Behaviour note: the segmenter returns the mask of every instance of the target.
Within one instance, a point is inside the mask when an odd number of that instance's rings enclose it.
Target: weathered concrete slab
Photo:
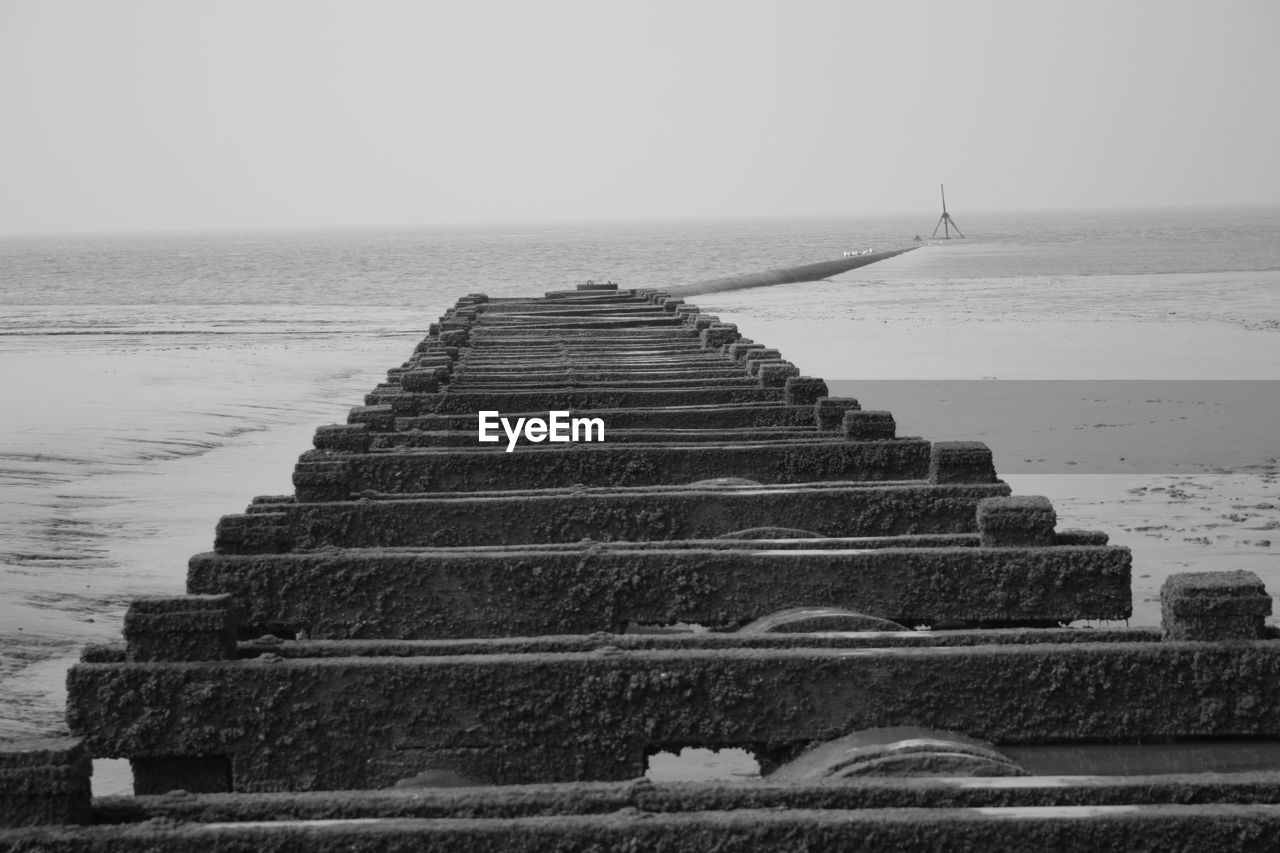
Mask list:
[[[510,364],[479,363],[473,364],[459,362],[452,371],[451,380],[490,381],[523,377],[531,380],[544,381],[580,379],[599,382],[609,380],[684,380],[691,379],[740,378],[748,375],[740,366],[723,360],[712,360],[690,363],[682,359],[652,360],[648,363],[633,363],[619,364],[609,360],[602,360],[597,364],[588,364],[558,357],[554,360],[537,361],[531,358],[515,368]]]
[[[189,593],[231,593],[248,634],[304,631],[314,639],[524,636],[622,630],[630,622],[650,624],[695,623],[727,630],[785,608],[817,604],[845,608],[910,625],[951,626],[964,624],[1003,625],[1064,623],[1080,619],[1126,619],[1131,613],[1129,551],[1114,547],[1052,547],[1032,549],[890,548],[868,550],[618,549],[596,547],[555,552],[463,549],[411,552],[381,550],[250,556],[196,555],[190,560],[187,584]]]
[[[808,427],[815,424],[815,411],[813,405],[790,405],[777,401],[750,404],[612,407],[575,409],[573,414],[580,417],[601,417],[612,431],[630,429],[658,429],[709,430],[775,427]],[[388,407],[358,407],[349,420],[355,423],[372,422],[379,428],[388,425],[399,431],[430,429],[441,429],[470,431],[473,437],[477,429],[477,413],[428,413],[401,417]],[[509,417],[547,417],[548,409],[501,410]]]
[[[274,635],[258,637],[239,643],[239,657],[246,660],[267,654],[289,659],[333,658],[448,657],[471,655],[592,653],[604,650],[653,651],[761,649],[774,650],[832,649],[853,650],[919,648],[964,648],[982,646],[1031,646],[1035,645],[1160,643],[1162,637],[1158,628],[1101,628],[1085,630],[1074,628],[920,630],[800,633],[699,632],[693,631],[649,632],[634,626],[635,632],[623,634],[604,633],[528,637],[462,638],[427,640],[284,640]],[[85,663],[123,663],[129,659],[126,643],[91,644],[83,649],[80,660]],[[1032,747],[1017,747],[1022,754]]]
[[[600,324],[609,324],[605,327],[646,329],[656,325],[665,327],[683,324],[683,317],[648,306],[619,305],[610,308],[576,307],[557,307],[546,310],[492,314],[487,312],[470,325],[474,328],[503,331],[514,328],[541,328],[555,327],[562,323],[564,328],[592,328]]]
[[[609,429],[607,433],[608,444],[653,444],[667,441],[673,444],[724,444],[765,441],[784,442],[820,437],[815,427],[776,427],[751,429],[671,429],[661,430]],[[358,447],[373,450],[403,448],[477,448],[477,427],[473,421],[468,428],[459,430],[412,431],[366,434],[367,442],[361,442]],[[315,442],[318,449],[333,450],[353,450],[357,448],[343,437],[320,428],[317,432]],[[537,447],[522,438],[519,447]]]
[[[795,486],[657,487],[622,489],[555,489],[325,503],[275,503],[251,506],[248,514],[225,516],[218,525],[214,549],[222,553],[272,553],[328,547],[450,547],[554,542],[710,538],[752,527],[792,527],[828,536],[855,536],[971,532],[976,530],[975,512],[980,499],[1009,494],[1005,483],[938,486],[915,482],[895,484],[835,484]]]
[[[486,325],[494,325],[506,322],[521,322],[529,318],[538,319],[552,317],[599,317],[652,316],[665,314],[649,304],[621,297],[612,297],[607,300],[595,299],[588,302],[560,300],[556,302],[540,301],[528,301],[517,304],[497,304],[481,309],[478,321]]]
[[[759,378],[736,371],[731,375],[714,375],[651,379],[638,377],[608,376],[593,379],[586,375],[580,376],[570,373],[553,375],[535,374],[525,379],[516,374],[486,377],[456,373],[449,382],[448,393],[501,393],[505,391],[542,390],[553,393],[560,390],[585,389],[614,389],[624,387],[631,390],[719,390],[729,388],[757,388],[763,386]]]
[[[458,355],[487,361],[517,351],[527,351],[533,355],[550,355],[558,348],[561,353],[595,354],[607,358],[612,353],[634,352],[639,355],[687,354],[724,355],[718,350],[692,348],[691,344],[701,344],[701,336],[695,324],[637,329],[567,330],[563,336],[553,330],[531,329],[517,326],[502,328],[484,326],[472,328],[467,347]],[[429,339],[427,349],[433,348]]]
[[[496,317],[491,321],[475,325],[476,330],[482,329],[487,333],[498,335],[511,331],[531,330],[536,331],[543,330],[554,333],[561,331],[595,331],[616,329],[621,330],[631,329],[644,330],[667,328],[679,328],[684,326],[683,318],[671,313],[657,312],[614,314],[595,312],[587,312],[584,316],[510,315]]]
[[[655,315],[641,319],[623,318],[558,322],[549,320],[541,323],[522,323],[509,325],[475,325],[470,327],[469,341],[474,345],[485,343],[516,343],[529,340],[562,341],[566,344],[596,343],[612,346],[626,346],[636,342],[670,344],[679,341],[700,340],[696,330],[676,315]]]
[[[68,723],[95,755],[227,755],[235,790],[313,790],[337,787],[381,787],[434,766],[481,782],[634,778],[643,772],[649,751],[689,745],[747,747],[767,765],[807,744],[867,728],[897,725],[944,729],[999,744],[1191,737],[1280,737],[1280,642],[1258,641],[1227,644],[1173,642],[969,647],[965,648],[732,650],[663,652],[602,649],[588,654],[381,658],[272,658],[210,663],[78,664],[69,673]]]
[[[746,378],[746,372],[736,366],[690,367],[639,367],[594,369],[562,364],[551,370],[540,369],[535,365],[525,364],[526,370],[513,370],[510,366],[500,369],[457,369],[450,381],[456,386],[460,383],[476,384],[480,383],[507,384],[526,382],[549,383],[558,381],[567,385],[573,382],[641,381],[646,382],[730,379],[741,380]],[[715,382],[704,382],[711,386]]]
[[[680,344],[700,339],[695,321],[690,322],[690,314],[655,313],[643,314],[562,318],[555,317],[531,318],[502,322],[465,324],[469,346],[491,351],[527,345],[547,344],[559,340],[567,345],[609,347],[619,348],[632,342]]]
[[[651,370],[696,371],[711,369],[731,369],[738,366],[724,358],[719,353],[705,350],[685,351],[650,348],[632,351],[625,354],[598,350],[582,350],[566,354],[562,351],[528,349],[518,355],[492,356],[470,350],[461,354],[454,364],[459,372],[465,371],[479,374],[521,372],[512,365],[512,358],[520,358],[521,369],[535,370],[566,370],[570,368],[589,370]]]
[[[781,402],[784,396],[783,388],[743,387],[703,387],[684,389],[632,389],[627,386],[586,390],[502,391],[425,394],[406,393],[389,385],[378,389],[366,396],[366,405],[390,404],[397,415],[408,416],[431,413],[474,413],[484,410],[509,411],[571,410],[642,407],[646,408],[676,406],[724,404],[729,405]]]
[[[175,849],[195,852],[237,850],[310,853],[334,851],[537,851],[587,851],[640,849],[676,853],[722,849],[765,851],[885,849],[909,853],[950,849],[995,850],[1114,851],[1137,853],[1144,851],[1270,850],[1280,846],[1280,813],[1269,805],[1149,805],[1037,809],[995,808],[980,810],[745,810],[672,813],[625,808],[615,813],[510,818],[390,819],[320,823],[271,820],[248,823],[173,824],[159,821],[96,828],[15,830],[0,835],[0,850]]]
[[[476,442],[467,449],[411,450],[365,453],[308,452],[298,461],[293,478],[299,501],[343,501],[360,492],[399,493],[462,492],[588,486],[636,486],[687,483],[723,477],[744,477],[762,483],[800,483],[834,481],[885,481],[927,479],[932,445],[921,439],[860,442],[837,439],[681,445],[610,444],[607,430],[603,442],[568,444],[525,444],[516,451],[507,453],[508,439],[499,427],[499,441],[487,447]],[[979,481],[992,480],[990,472]]]
[[[149,820],[202,822],[233,821],[369,819],[381,817],[448,818],[504,818],[551,815],[608,814],[627,809],[656,814],[756,809],[857,810],[893,808],[988,808],[1183,804],[1187,803],[1266,804],[1280,803],[1280,772],[1180,774],[1133,776],[1050,776],[1009,780],[998,778],[966,780],[910,779],[847,780],[841,784],[778,784],[765,779],[746,785],[738,783],[655,783],[643,780],[452,788],[415,787],[378,791],[308,792],[266,794],[227,794],[181,797],[104,797],[93,801],[94,822],[105,824],[138,823]]]
[[[623,369],[634,368],[699,369],[737,366],[720,352],[676,346],[631,348],[580,347],[570,350],[557,347],[542,347],[530,345],[521,347],[521,367],[537,367],[542,365],[577,366]],[[507,372],[514,370],[510,354],[468,348],[459,354],[456,364],[469,370]]]
[[[495,334],[489,338],[487,332],[476,332],[471,336],[468,347],[459,347],[456,358],[492,362],[521,353],[537,357],[547,357],[557,355],[608,358],[613,354],[621,358],[629,354],[659,358],[678,357],[681,353],[718,355],[719,351],[701,346],[701,339],[687,330],[660,334],[632,332],[624,335],[616,331],[598,335],[583,335],[567,338],[559,335],[528,332],[507,332],[501,339]],[[427,352],[439,351],[437,347],[428,347]]]

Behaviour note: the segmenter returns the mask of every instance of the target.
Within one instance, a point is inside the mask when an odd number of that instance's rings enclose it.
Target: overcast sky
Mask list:
[[[0,232],[269,227],[297,228],[587,219],[912,213],[934,211],[941,179],[952,211],[1280,203],[1280,3],[1276,0],[1049,2],[790,0],[616,0],[488,2],[265,0],[0,0]]]

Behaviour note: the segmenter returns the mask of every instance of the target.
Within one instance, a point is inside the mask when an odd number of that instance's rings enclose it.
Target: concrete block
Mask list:
[[[421,393],[434,393],[440,390],[440,379],[436,370],[409,370],[400,375],[400,385],[406,392]]]
[[[328,425],[318,427],[313,438],[313,445],[317,450],[365,453],[369,451],[373,442],[373,432],[366,423],[351,423]]]
[[[762,350],[766,347],[747,338],[741,338],[725,346],[725,354],[731,359],[737,362],[744,362],[747,353],[751,351]]]
[[[1044,547],[1056,545],[1056,513],[1048,498],[1041,496],[1011,496],[985,499],[979,502],[977,509],[977,521],[981,545],[992,548],[1013,547]]]
[[[997,482],[997,477],[990,448],[982,442],[969,441],[957,442],[934,442],[929,471],[929,480],[936,484]]]
[[[1168,576],[1161,589],[1162,628],[1165,640],[1225,641],[1232,640],[1258,640],[1264,637],[1264,620],[1272,611],[1272,599],[1257,575],[1249,571],[1236,571],[1179,573]]]
[[[345,458],[334,459],[328,453],[321,453],[318,459],[312,454],[304,455],[291,476],[297,499],[306,502],[329,501],[343,501],[349,498],[353,489],[353,470],[350,461]]]
[[[703,348],[714,349],[737,340],[741,337],[735,324],[721,324],[710,326],[700,332],[700,338]]]
[[[0,827],[76,824],[88,824],[91,818],[91,759],[79,740],[65,737],[48,737],[12,741],[0,744]]]
[[[761,362],[758,371],[759,382],[762,387],[785,387],[787,382],[794,378],[799,376],[799,370],[794,364],[784,361],[776,362]]]
[[[128,660],[133,661],[197,661],[234,659],[236,655],[236,637],[231,595],[222,594],[135,598],[126,612],[123,632],[128,645]]]
[[[845,437],[852,441],[881,441],[894,439],[896,435],[896,423],[891,412],[886,411],[864,410],[848,410],[843,414],[842,427]]]
[[[815,423],[818,430],[822,431],[843,430],[844,414],[849,411],[857,411],[861,409],[859,401],[853,398],[832,398],[823,396],[816,399],[813,409]]]
[[[823,379],[819,378],[796,375],[787,378],[784,384],[785,393],[784,400],[787,405],[814,405],[819,398],[827,397],[828,387]]]
[[[348,424],[360,424],[375,432],[388,432],[394,430],[395,414],[390,405],[368,405],[353,407],[348,413]]]
[[[441,369],[447,373],[453,366],[453,362],[442,350],[433,349],[425,352],[416,352],[405,365],[407,369]]]
[[[462,328],[457,330],[443,331],[440,336],[440,342],[446,349],[446,353],[451,348],[459,348],[465,346],[467,339],[468,332]]]
[[[782,360],[782,356],[779,350],[771,348],[762,348],[753,348],[745,352],[742,358],[742,362],[750,374],[754,375],[757,368],[752,367],[753,363],[759,361],[778,361]]]
[[[746,364],[746,369],[748,376],[759,378],[761,367],[766,364],[784,363],[780,357],[776,358],[771,358],[768,357],[751,360]]]

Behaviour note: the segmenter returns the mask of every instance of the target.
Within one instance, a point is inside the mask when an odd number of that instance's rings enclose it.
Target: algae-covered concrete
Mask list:
[[[69,675],[68,725],[99,756],[227,756],[236,791],[384,787],[432,767],[488,783],[631,778],[643,773],[650,751],[694,745],[749,747],[765,764],[791,756],[804,745],[872,727],[909,726],[955,731],[997,744],[1200,737],[1280,737],[1280,644],[1270,641],[1223,644],[1175,642],[877,649],[749,649],[630,651],[605,647],[589,653],[472,655],[459,657],[287,658],[266,656],[234,662],[81,663]]]
[[[265,553],[333,547],[454,547],[497,544],[572,542],[588,539],[607,541],[711,538],[746,528],[775,526],[806,530],[826,536],[862,536],[968,532],[976,530],[975,512],[979,500],[1010,493],[1004,482],[937,486],[922,482],[882,484],[805,484],[792,487],[716,483],[667,488],[598,489],[589,488],[370,499],[324,503],[273,503],[251,507],[249,513],[224,517],[218,524],[215,549],[222,553]]]
[[[81,824],[91,820],[90,756],[80,741],[63,737],[54,737],[6,742],[0,750],[0,828],[52,824]],[[0,840],[6,834],[0,829]]]
[[[390,405],[397,415],[408,416],[433,413],[456,414],[473,414],[479,411],[517,411],[578,410],[608,408],[724,404],[728,405],[782,402],[784,398],[783,388],[761,387],[756,383],[731,387],[711,386],[687,388],[633,388],[620,381],[616,387],[588,389],[522,390],[516,388],[488,391],[476,390],[434,394],[405,393],[396,386],[366,394],[366,405]]]
[[[441,787],[406,786],[376,791],[262,793],[188,796],[103,797],[92,802],[93,822],[102,825],[137,823],[149,820],[199,823],[280,820],[354,820],[374,818],[500,818],[610,814],[626,809],[653,814],[756,809],[785,810],[953,809],[1202,804],[1265,804],[1280,801],[1280,774],[1273,772],[1219,774],[1209,773],[1103,777],[1097,776],[957,779],[917,778],[848,779],[838,782],[778,782],[767,778],[751,783],[655,783],[643,777],[622,782],[547,783],[512,786]]]
[[[610,433],[623,429],[734,429],[764,427],[811,427],[816,423],[813,405],[789,405],[781,400],[755,404],[711,405],[704,403],[671,407],[592,408],[575,410],[575,415],[583,417],[599,417],[604,420]],[[357,407],[351,418],[353,423],[375,422],[397,430],[433,429],[466,430],[474,438],[478,420],[475,412],[460,414],[432,414],[398,417],[390,407]],[[509,416],[545,416],[549,410],[513,409]]]
[[[355,850],[402,851],[511,851],[587,853],[604,850],[638,850],[672,853],[718,850],[784,851],[883,850],[929,853],[940,850],[1028,851],[1155,853],[1201,853],[1208,850],[1270,851],[1280,845],[1280,816],[1272,806],[1223,804],[1210,806],[1100,806],[1051,808],[824,810],[784,809],[655,813],[629,807],[607,814],[441,819],[381,818],[316,822],[284,821],[175,824],[159,821],[79,829],[41,828],[0,833],[0,851],[103,851],[157,849],[227,853],[324,853]]]
[[[458,492],[489,490],[559,488],[578,484],[594,486],[628,486],[685,483],[730,476],[744,477],[763,483],[796,483],[869,480],[882,481],[925,479],[929,472],[931,443],[920,439],[850,441],[833,438],[825,440],[780,440],[686,446],[663,444],[610,446],[608,433],[602,431],[603,442],[519,447],[519,452],[508,452],[508,438],[499,430],[493,431],[499,440],[488,448],[483,445],[436,451],[398,448],[394,451],[358,454],[317,451],[304,454],[294,471],[294,481],[300,501],[340,500],[365,491],[385,493]]]
[[[419,552],[378,550],[235,556],[204,554],[191,558],[187,587],[192,594],[213,590],[232,593],[238,605],[243,635],[284,631],[289,637],[301,631],[315,639],[522,636],[621,630],[629,622],[652,624],[688,622],[729,629],[778,610],[817,603],[879,616],[908,626],[1011,625],[1127,618],[1130,612],[1130,554],[1124,548],[1067,546],[1029,549],[895,548],[872,550],[621,550],[598,546],[555,552],[456,549]]]

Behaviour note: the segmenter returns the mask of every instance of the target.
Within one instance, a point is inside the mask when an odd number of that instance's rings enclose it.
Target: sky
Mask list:
[[[983,0],[518,0],[350,0],[0,0],[0,233],[269,228],[334,228],[518,222],[728,217],[859,216],[937,211],[940,180],[952,211],[1280,204],[1280,3],[1275,0],[1074,0],[1062,3]]]

